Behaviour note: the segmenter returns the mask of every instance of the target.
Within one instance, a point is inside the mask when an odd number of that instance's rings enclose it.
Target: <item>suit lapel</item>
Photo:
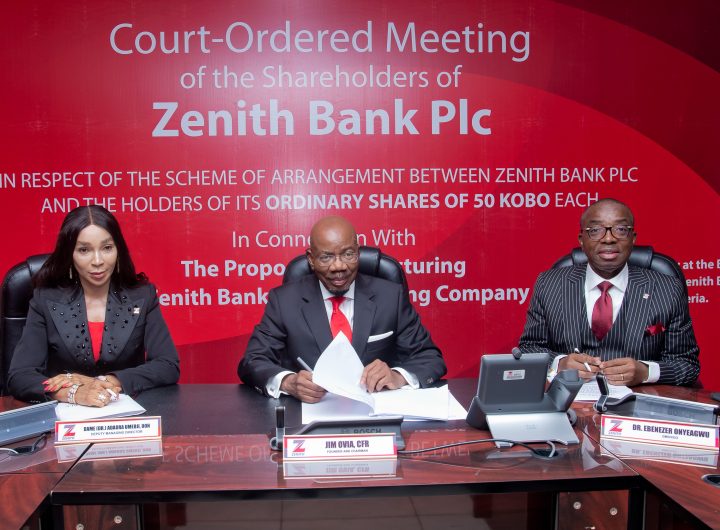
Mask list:
[[[376,309],[374,299],[376,294],[371,290],[364,277],[357,275],[355,283],[355,291],[352,345],[358,354],[361,360],[363,359]]]
[[[68,290],[63,289],[59,300],[45,300],[53,322],[68,352],[82,362],[92,358],[87,321],[85,302],[81,288],[76,288]]]
[[[569,312],[563,316],[564,326],[564,338],[568,351],[572,351],[575,348],[583,349],[583,342],[582,338],[584,330],[589,327],[587,323],[587,313],[584,289],[586,265],[574,265],[568,276],[568,281],[563,283],[563,298],[566,302],[559,310]],[[579,319],[579,325],[573,325],[572,323],[578,321],[575,319]]]
[[[133,297],[127,290],[111,288],[108,296],[107,307],[101,352],[101,357],[107,360],[111,360],[124,350],[140,316],[146,300],[141,296]]]
[[[618,318],[623,317],[624,325],[624,353],[629,356],[640,352],[641,345],[645,332],[643,326],[647,322],[650,309],[653,286],[644,270],[633,267],[629,268],[628,284]]]
[[[310,329],[311,333],[315,340],[317,345],[318,351],[321,352],[329,345],[332,340],[332,336],[324,303],[317,278],[313,275],[311,280],[303,284],[302,293],[303,304],[301,312],[305,321]]]

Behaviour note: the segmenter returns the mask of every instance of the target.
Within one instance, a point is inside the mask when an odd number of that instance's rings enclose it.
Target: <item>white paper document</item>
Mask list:
[[[118,394],[118,401],[111,402],[104,407],[93,407],[75,404],[63,403],[59,403],[56,407],[55,411],[58,421],[76,421],[105,418],[133,416],[142,414],[147,411],[132,398],[125,394]]]
[[[380,410],[376,404],[375,408],[363,402],[329,393],[319,402],[314,404],[302,403],[302,423],[306,424],[313,421],[343,419],[365,419],[369,416],[388,415],[403,415],[406,421],[439,420],[464,420],[467,415],[467,411],[448,390],[446,386],[438,388],[426,389],[404,389],[384,391],[372,395],[376,402],[381,401]],[[393,403],[394,398],[392,394],[400,391],[413,394],[413,396],[427,395],[429,399],[421,398],[417,400],[417,404],[403,410]],[[434,400],[433,405],[418,411],[428,400]],[[447,410],[443,405],[443,398],[437,394],[446,394],[447,400]],[[407,399],[400,399],[400,406]],[[377,400],[378,396],[383,396],[381,400]],[[444,392],[427,392],[440,390]]]
[[[597,401],[600,397],[601,394],[598,386],[596,380],[592,380],[583,384],[574,401]],[[609,389],[609,396],[612,398],[622,398],[633,393],[633,392],[629,387],[620,385],[608,385]]]
[[[343,333],[339,333],[317,361],[313,373],[313,382],[326,389],[328,393],[319,403],[313,404],[302,403],[303,424],[317,420],[366,418],[370,416],[385,415],[403,415],[407,419],[445,420],[454,419],[465,419],[467,412],[449,391],[447,386],[425,389],[414,389],[406,388],[370,393],[360,383],[364,367],[353,347]]]
[[[341,331],[322,353],[315,365],[313,372],[313,382],[327,390],[328,392],[362,402],[372,407],[374,404],[371,396],[364,387],[359,384],[364,368],[356,352],[345,335]]]

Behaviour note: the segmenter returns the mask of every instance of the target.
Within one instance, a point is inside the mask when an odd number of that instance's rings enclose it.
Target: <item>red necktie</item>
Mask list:
[[[352,330],[349,322],[346,316],[340,310],[340,304],[345,300],[345,296],[335,296],[330,298],[332,305],[332,312],[330,322],[331,331],[334,339],[341,330],[343,332],[349,341],[352,341]]]
[[[604,281],[597,285],[601,292],[600,296],[593,307],[591,322],[591,329],[598,340],[602,340],[609,331],[613,323],[612,318],[613,312],[612,299],[607,291],[612,287],[612,282]]]

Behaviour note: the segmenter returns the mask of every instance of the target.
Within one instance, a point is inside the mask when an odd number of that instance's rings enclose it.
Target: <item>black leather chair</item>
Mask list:
[[[650,269],[654,270],[663,274],[676,277],[681,281],[687,296],[687,286],[685,278],[681,268],[677,262],[668,256],[654,251],[651,246],[634,246],[628,261],[629,265]],[[576,247],[567,255],[561,258],[553,264],[553,268],[558,268],[587,263],[587,257],[580,247]]]
[[[397,260],[383,253],[378,248],[366,246],[359,246],[359,273],[382,278],[402,285],[405,293],[408,294],[408,286],[405,274],[403,268]],[[308,274],[313,274],[307,261],[306,255],[302,254],[289,262],[283,277],[283,284],[288,282],[297,280]]]
[[[7,391],[6,384],[9,365],[16,346],[22,334],[33,292],[31,278],[38,272],[49,256],[49,254],[41,254],[28,257],[26,261],[19,263],[10,269],[3,280],[0,294],[0,395],[5,395]]]

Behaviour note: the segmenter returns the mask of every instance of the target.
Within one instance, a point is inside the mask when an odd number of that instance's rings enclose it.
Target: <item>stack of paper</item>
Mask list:
[[[317,361],[313,373],[313,382],[326,389],[328,393],[319,403],[313,404],[302,403],[303,424],[318,420],[358,418],[380,415],[403,415],[407,419],[446,420],[453,419],[465,419],[467,412],[449,391],[447,386],[425,389],[414,389],[406,388],[370,393],[360,383],[364,367],[353,347],[343,333],[339,333]]]
[[[132,398],[125,394],[119,394],[118,401],[111,402],[104,407],[94,407],[65,403],[59,403],[56,407],[55,411],[58,421],[76,421],[105,418],[135,416],[146,412],[147,411]]]
[[[594,379],[583,384],[574,401],[597,401],[600,397],[601,393],[597,383]],[[621,385],[608,385],[609,389],[609,397],[618,399],[622,398],[633,393],[633,392],[629,387]]]

